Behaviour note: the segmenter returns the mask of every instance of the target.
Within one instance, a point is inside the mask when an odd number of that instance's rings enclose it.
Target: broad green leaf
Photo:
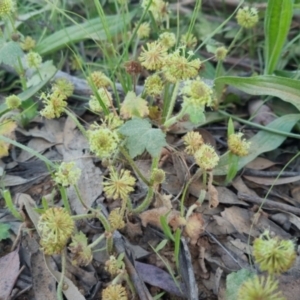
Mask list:
[[[1,63],[15,67],[18,63],[18,59],[22,57],[24,53],[23,52],[18,42],[11,41],[10,42],[2,44],[0,50],[0,63]]]
[[[278,134],[265,131],[260,131],[248,141],[252,142],[251,143],[248,155],[239,159],[238,164],[238,171],[261,154],[266,152],[271,151],[279,147],[286,138],[286,136]],[[270,123],[267,127],[273,129],[288,133],[300,119],[300,114],[290,114],[279,118]],[[219,163],[217,167],[214,171],[214,175],[226,175],[228,172],[229,157],[229,153],[225,153],[225,154],[221,156]]]
[[[151,122],[150,124],[148,120],[136,118],[126,122],[125,124],[120,127],[119,132],[123,135],[127,137],[126,142],[126,146],[129,151],[130,156],[133,158],[141,154],[146,150],[150,153],[152,157],[158,157],[163,147],[166,146],[165,134],[159,129],[152,128]]]
[[[265,33],[265,69],[264,74],[272,74],[275,69],[280,57],[282,49],[287,37],[289,30],[292,18],[293,10],[293,0],[269,0],[268,3],[266,12],[265,17],[264,29]]]
[[[185,112],[189,115],[190,121],[194,124],[198,124],[204,122],[205,122],[205,116],[204,112],[200,109],[195,109],[195,107],[191,105],[192,106],[188,106]]]
[[[231,300],[237,300],[239,288],[245,281],[252,278],[252,277],[256,274],[246,269],[242,269],[238,271],[230,273],[226,278],[226,299]]]
[[[0,223],[0,241],[5,239],[9,237],[9,233],[10,225],[8,224]]]
[[[262,76],[257,76],[245,78],[246,77],[240,77],[228,76],[220,77],[215,80],[216,83],[222,83],[230,85],[235,87],[240,90],[252,95],[268,95],[280,98],[283,100],[292,104],[300,111],[300,81],[288,78],[281,77],[269,75],[264,75]]]
[[[105,31],[99,18],[88,20],[83,23],[77,24],[63,29],[58,31],[47,37],[38,44],[35,49],[38,53],[42,55],[50,53],[60,49],[68,45],[68,44],[78,42],[86,39],[101,40],[105,40],[107,39]],[[124,24],[120,19],[120,15],[115,15],[111,16],[107,16],[106,21],[110,29],[111,35],[115,35],[123,29]],[[122,20],[125,20],[129,23],[136,12],[134,11],[123,17]]]

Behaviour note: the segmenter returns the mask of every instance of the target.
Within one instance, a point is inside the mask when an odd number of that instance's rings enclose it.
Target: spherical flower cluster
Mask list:
[[[14,11],[15,7],[15,2],[12,0],[1,0],[0,3],[0,17],[4,17],[9,15]]]
[[[109,300],[126,300],[128,299],[125,288],[122,285],[118,284],[111,284],[102,291],[102,299]]]
[[[125,226],[125,222],[123,220],[123,215],[121,213],[120,208],[117,208],[113,210],[109,213],[108,220],[110,224],[112,231],[116,230],[121,229]]]
[[[70,244],[68,248],[71,251],[72,255],[72,264],[75,265],[82,266],[86,266],[92,261],[93,257],[93,255],[91,247],[88,247],[88,244],[87,237],[81,232],[75,234],[72,238],[72,242]]]
[[[194,80],[189,80],[184,83],[184,87],[182,88],[181,93],[183,96],[184,105],[193,106],[196,108],[203,108],[206,106],[211,106],[212,104],[212,95],[213,93],[212,89],[199,78],[198,78]]]
[[[64,78],[58,78],[53,84],[51,89],[53,93],[57,93],[65,97],[66,98],[70,97],[73,94],[74,90],[74,85],[68,80]]]
[[[14,109],[18,108],[21,104],[21,100],[18,96],[14,95],[11,95],[5,98],[5,102],[8,108],[10,109]]]
[[[242,139],[243,133],[239,132],[240,133],[237,133],[229,135],[228,140],[228,147],[231,152],[236,155],[240,157],[247,156],[249,151],[249,148],[251,144],[251,142],[248,142],[244,139]]]
[[[190,60],[180,54],[179,50],[169,54],[166,59],[163,67],[163,71],[166,79],[170,82],[174,83],[181,80],[186,80],[197,76],[201,65],[200,59],[196,59]]]
[[[36,41],[31,37],[30,36],[26,36],[23,42],[20,44],[22,49],[25,51],[29,51],[33,49],[36,45]]]
[[[148,76],[145,81],[144,85],[146,93],[151,96],[159,96],[161,93],[163,89],[163,82],[159,75],[157,74],[153,74],[155,75]]]
[[[259,21],[258,12],[256,8],[249,8],[247,5],[246,7],[240,8],[237,13],[236,17],[238,24],[242,27],[247,28],[251,28],[255,26],[258,22]]]
[[[120,198],[124,200],[126,200],[128,196],[128,194],[134,191],[135,179],[135,178],[130,175],[130,171],[122,169],[121,169],[119,173],[113,168],[111,168],[110,171],[110,179],[103,183],[104,187],[103,189],[108,197],[111,198],[116,199]]]
[[[43,116],[48,119],[58,118],[63,113],[66,106],[67,106],[67,102],[65,100],[65,96],[57,92],[55,92],[48,94],[42,93],[40,97],[46,105],[43,110],[40,111],[41,116]]]
[[[150,34],[150,26],[149,22],[144,22],[140,24],[140,26],[137,31],[137,35],[139,39],[141,39],[148,38]]]
[[[97,72],[92,72],[88,78],[88,81],[92,87],[93,84],[97,89],[101,88],[105,88],[111,85],[111,81],[104,73],[100,71],[95,71]]]
[[[160,23],[161,22],[166,19],[167,19],[168,15],[168,3],[163,1],[164,0],[152,0],[151,4],[150,5],[149,10],[152,14],[155,20]],[[148,7],[149,3],[150,0],[143,0],[142,2],[142,6],[145,10]]]
[[[73,232],[75,225],[73,220],[69,214],[61,207],[54,207],[46,210],[41,216],[38,222],[37,228],[39,232],[41,239],[40,243],[46,255],[51,255],[60,253],[66,245]]]
[[[191,49],[195,48],[195,47],[197,44],[197,40],[195,36],[191,33],[189,34],[187,33],[182,35],[180,41],[182,45],[186,46],[186,47]]]
[[[39,66],[40,66],[42,62],[42,58],[41,57],[38,53],[34,52],[30,51],[32,52],[29,52],[26,56],[26,61],[29,68],[39,68]]]
[[[193,155],[196,151],[200,149],[200,148],[204,143],[204,141],[202,135],[198,132],[190,131],[192,132],[188,132],[183,138],[184,143],[186,148],[185,147],[185,152],[188,154]]]
[[[278,291],[278,281],[269,277],[265,278],[266,277],[261,277],[255,276],[255,277],[248,280],[244,283],[242,285],[239,290],[237,299],[240,300],[257,300],[261,299],[266,300],[285,300],[285,299],[280,291]]]
[[[164,170],[155,168],[156,169],[153,169],[151,176],[151,181],[155,184],[160,184],[164,182],[165,180],[165,176],[166,178],[165,172]]]
[[[109,272],[112,276],[117,275],[120,269],[119,263],[115,256],[111,255],[108,261],[105,262],[105,270]]]
[[[201,169],[209,171],[216,167],[219,161],[219,157],[215,150],[212,146],[207,144],[203,144],[200,148],[200,149],[195,152],[194,155],[195,160]]]
[[[76,167],[75,162],[62,162],[54,176],[54,181],[58,184],[62,186],[66,187],[70,185],[75,185],[78,181],[81,175],[81,171],[80,169]]]
[[[266,271],[270,274],[280,274],[286,272],[294,263],[296,258],[295,243],[291,240],[281,240],[277,237],[271,238],[268,231],[265,231],[259,238],[255,239],[253,246],[253,255],[255,259],[255,262],[259,264],[261,270]]]
[[[228,51],[223,45],[222,47],[218,47],[215,52],[215,56],[218,61],[222,61],[226,58]]]
[[[132,116],[139,117],[144,117],[148,115],[149,114],[148,103],[147,101],[142,98],[138,96],[133,92],[129,91],[126,95],[124,100],[121,105],[120,113],[123,118],[126,119],[134,117]]]
[[[143,45],[142,47],[142,51],[139,57],[139,60],[144,67],[149,70],[160,70],[163,66],[167,56],[167,50],[162,44],[157,41],[156,41],[145,44],[147,48],[146,49]]]
[[[112,113],[110,113],[103,118],[105,119],[102,119],[102,123],[105,124],[105,127],[111,130],[113,130],[119,128],[124,122],[125,121],[121,120],[119,116]]]
[[[112,103],[112,96],[110,92],[105,88],[99,88],[98,91],[97,90],[99,96],[104,104],[106,108],[111,107]],[[103,110],[103,109],[98,100],[96,96],[92,95],[90,101],[89,99],[89,103],[90,109],[94,112],[102,112]]]
[[[167,49],[169,49],[176,45],[176,37],[174,33],[168,32],[164,32],[160,34],[159,37],[160,44]]]
[[[112,156],[115,152],[117,148],[119,142],[119,138],[116,132],[111,130],[108,128],[97,127],[99,128],[95,128],[92,130],[88,130],[87,132],[89,141],[90,149],[93,152],[100,158],[107,158]]]

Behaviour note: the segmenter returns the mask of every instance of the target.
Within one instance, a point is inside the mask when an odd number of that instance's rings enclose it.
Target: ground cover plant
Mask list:
[[[299,2],[290,0],[245,1],[200,1],[166,2],[162,0],[124,1],[71,1],[0,0],[1,33],[0,42],[1,81],[0,124],[1,191],[0,210],[0,299],[203,299],[298,299],[298,240],[300,225],[298,156],[300,93],[298,64],[299,54]]]

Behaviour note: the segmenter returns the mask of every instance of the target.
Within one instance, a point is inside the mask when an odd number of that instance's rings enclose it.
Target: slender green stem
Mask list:
[[[38,152],[16,141],[6,137],[2,135],[0,135],[0,142],[1,140],[9,144],[11,144],[28,152],[46,163],[46,165],[50,166],[54,168],[56,168],[56,165],[51,161],[49,159],[42,155]]]
[[[150,183],[143,175],[137,167],[135,163],[128,153],[125,148],[121,146],[119,149],[120,149],[120,151],[123,155],[132,168],[137,174],[144,183],[148,186],[150,185]]]
[[[96,213],[92,213],[90,214],[85,214],[75,215],[71,216],[74,221],[76,221],[84,219],[96,218],[97,216],[97,214]]]
[[[112,234],[106,238],[106,251],[108,254],[112,254],[113,246],[113,238]]]
[[[128,211],[132,211],[133,207],[132,208],[132,203],[129,197],[127,199],[127,207]]]
[[[300,139],[300,135],[298,134],[296,134],[285,132],[267,127],[267,126],[260,125],[256,123],[251,122],[235,116],[227,113],[225,111],[219,110],[218,112],[223,115],[238,121],[247,125],[255,127],[268,132],[276,134],[281,135],[288,137],[297,138],[295,139]]]
[[[59,300],[63,300],[63,295],[62,291],[63,287],[65,273],[66,267],[66,251],[64,250],[61,255],[61,267],[62,267],[60,280],[59,281],[57,289],[57,299]]]
[[[212,38],[215,34],[220,32],[223,26],[224,27],[236,14],[236,13],[241,6],[243,5],[244,1],[245,0],[242,0],[236,8],[234,12],[223,22],[214,30],[209,34],[206,37],[202,42],[194,51],[196,53]]]
[[[180,84],[179,80],[175,85],[171,99],[168,109],[168,110],[165,121],[164,126],[167,123],[173,111],[175,104],[179,88]]]
[[[232,48],[233,48],[241,33],[243,31],[243,27],[241,27],[235,36],[230,45],[228,48],[228,54]]]
[[[67,195],[67,193],[66,189],[62,186],[60,187],[59,188],[59,189],[61,196],[64,206],[64,207],[71,216],[71,210]]]
[[[221,69],[222,65],[222,61],[218,61],[217,64],[215,74],[215,78],[217,78],[221,76],[221,72],[222,68]]]
[[[64,111],[72,120],[76,125],[80,131],[83,135],[85,137],[87,137],[87,133],[85,129],[80,123],[77,118],[73,115],[74,114],[67,109],[64,109]]]
[[[13,18],[12,19],[12,15],[9,15],[8,17],[10,22],[12,26],[12,28],[14,33],[17,33],[17,30],[15,26],[15,22]]]
[[[182,193],[180,204],[180,213],[181,217],[184,217],[185,207],[184,208],[184,203],[186,195],[186,194],[191,183],[195,180],[199,178],[202,174],[202,170],[200,169],[198,169],[196,173],[191,177],[185,185],[184,189]]]
[[[174,124],[180,119],[183,117],[187,109],[187,106],[183,106],[180,111],[177,115],[171,118],[166,121],[165,121],[164,125],[166,129],[173,125]]]
[[[149,187],[148,192],[145,199],[144,200],[141,204],[132,210],[133,213],[136,214],[142,212],[147,209],[150,205],[154,194],[154,189],[153,187]]]
[[[105,237],[105,234],[104,233],[100,235],[94,242],[89,245],[87,246],[92,249],[93,248],[99,244]]]
[[[126,44],[122,54],[119,58],[112,73],[112,75],[113,77],[120,66],[122,62],[124,57],[128,50],[130,45],[132,45],[132,42],[135,37],[137,32],[145,17],[148,11],[152,1],[149,1],[149,2],[146,8],[143,12],[143,13],[130,38]]]
[[[7,207],[14,217],[18,219],[23,221],[23,217],[22,216],[16,208],[14,204],[13,203],[10,192],[10,191],[6,189],[2,191],[2,195],[5,201],[5,203]]]
[[[74,188],[78,198],[83,207],[88,210],[89,208],[85,203],[82,198],[79,190],[77,185],[74,185]]]
[[[105,231],[109,232],[111,230],[110,225],[107,219],[101,211],[99,211],[93,210],[96,212],[97,216],[102,224],[105,230]]]

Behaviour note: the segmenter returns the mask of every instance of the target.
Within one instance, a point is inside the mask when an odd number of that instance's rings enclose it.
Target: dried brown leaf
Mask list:
[[[19,249],[17,247],[17,249],[10,253],[0,258],[0,274],[3,274],[0,277],[0,299],[4,299],[8,298],[12,290],[19,273],[19,268],[20,262],[18,253]],[[3,275],[4,273],[5,275],[4,277]]]
[[[184,232],[189,236],[191,244],[194,245],[198,242],[197,241],[202,233],[204,232],[204,221],[201,214],[199,213],[193,213],[187,220],[187,221]]]

